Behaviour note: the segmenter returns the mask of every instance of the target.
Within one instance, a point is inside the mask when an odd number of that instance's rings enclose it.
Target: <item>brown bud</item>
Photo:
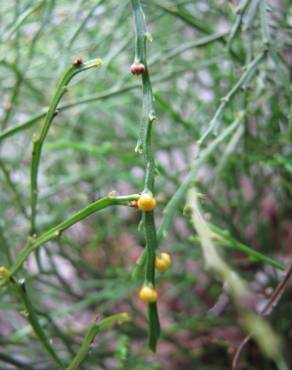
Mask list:
[[[74,66],[78,67],[82,65],[83,63],[83,62],[81,58],[77,58],[77,60],[76,58],[73,64]]]
[[[130,69],[132,74],[135,75],[140,75],[145,71],[145,67],[144,64],[140,63],[136,63],[132,64]]]

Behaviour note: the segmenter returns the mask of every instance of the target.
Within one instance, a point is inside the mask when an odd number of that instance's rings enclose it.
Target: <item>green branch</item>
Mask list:
[[[231,47],[231,45],[234,39],[238,33],[242,24],[243,18],[245,14],[245,12],[251,0],[242,0],[235,10],[236,14],[237,14],[236,19],[232,27],[232,28],[228,37],[227,44],[228,49],[232,48]]]
[[[158,238],[160,239],[166,236],[167,233],[172,224],[174,216],[180,207],[181,207],[187,191],[192,182],[195,180],[198,171],[208,158],[215,150],[221,142],[225,140],[238,126],[244,115],[241,111],[236,119],[236,120],[223,131],[208,147],[201,152],[199,156],[194,162],[185,180],[179,187],[168,203],[164,211],[162,221],[158,230]]]
[[[83,360],[89,351],[92,344],[97,334],[110,328],[116,323],[121,324],[130,320],[129,314],[125,313],[119,313],[106,318],[100,321],[95,321],[88,329],[79,350],[76,355],[70,363],[66,368],[66,370],[72,370],[77,369],[79,365]]]
[[[49,129],[56,114],[56,110],[59,103],[62,97],[67,90],[67,86],[73,77],[79,73],[92,68],[100,66],[102,63],[101,59],[95,59],[85,63],[79,62],[75,62],[64,74],[57,86],[54,94],[51,100],[48,111],[46,115],[44,123],[42,127],[38,136],[33,139],[33,145],[31,167],[30,182],[31,180],[30,189],[31,220],[31,236],[36,232],[36,227],[35,223],[37,202],[38,196],[37,184],[38,172],[42,149],[43,143],[48,133]]]
[[[219,123],[223,113],[226,107],[231,101],[237,92],[246,84],[253,78],[259,65],[265,58],[266,54],[267,53],[263,52],[256,57],[246,68],[245,71],[236,83],[226,95],[221,99],[221,103],[215,113],[209,124],[207,129],[198,142],[199,145],[202,145],[211,132],[218,130]]]
[[[30,300],[24,283],[16,282],[14,278],[10,278],[10,282],[16,293],[18,297],[21,301],[25,308],[25,316],[28,321],[33,329],[37,337],[44,348],[53,360],[61,369],[65,368],[62,362],[52,346],[49,339],[43,329],[39,322],[38,318],[36,314],[33,306]]]
[[[152,127],[156,118],[154,109],[152,87],[147,64],[147,57],[146,42],[149,37],[146,27],[145,18],[140,0],[131,0],[135,22],[136,35],[135,52],[135,62],[144,64],[145,69],[142,75],[142,87],[143,99],[142,118],[140,126],[140,133],[136,149],[137,152],[143,152],[145,168],[145,173],[144,192],[154,193],[155,169],[155,164],[152,151],[151,139],[152,135]],[[154,266],[155,260],[155,252],[157,248],[157,240],[154,216],[154,211],[143,212],[143,221],[145,236],[147,256],[146,261],[145,283],[150,284],[155,288],[155,270]],[[156,302],[148,304],[149,332],[148,342],[150,350],[155,351],[160,332],[160,326]]]
[[[127,205],[131,201],[136,200],[140,197],[137,193],[132,195],[124,196],[117,196],[109,195],[94,202],[89,205],[73,215],[66,220],[57,225],[53,227],[36,238],[32,238],[27,244],[17,258],[15,262],[12,266],[9,271],[9,277],[10,277],[17,273],[22,266],[25,261],[30,254],[44,244],[51,240],[59,237],[63,231],[69,228],[83,219],[94,213],[110,206],[117,205]]]

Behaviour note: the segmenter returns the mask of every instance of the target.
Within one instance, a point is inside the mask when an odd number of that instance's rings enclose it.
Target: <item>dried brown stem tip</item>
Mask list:
[[[74,63],[74,66],[78,67],[82,65],[83,63],[82,59],[81,58],[77,58],[76,60],[75,58],[73,65]]]
[[[140,75],[145,71],[145,67],[144,64],[140,63],[134,63],[132,64],[130,69],[132,74],[135,75]]]

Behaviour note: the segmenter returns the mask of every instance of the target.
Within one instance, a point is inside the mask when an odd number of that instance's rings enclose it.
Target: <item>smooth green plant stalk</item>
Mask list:
[[[56,114],[56,110],[59,103],[62,97],[67,90],[67,86],[73,77],[79,73],[92,68],[100,66],[103,63],[101,59],[95,59],[84,63],[81,61],[73,64],[64,74],[57,86],[48,109],[43,126],[42,127],[39,134],[33,139],[33,145],[31,167],[30,182],[30,192],[31,214],[31,235],[35,234],[36,230],[35,220],[36,216],[36,211],[38,195],[37,182],[39,165],[40,161],[42,148],[43,144],[53,120]]]
[[[139,199],[139,195],[135,194],[126,196],[117,196],[111,194],[94,202],[89,205],[73,215],[66,220],[55,226],[51,228],[36,238],[31,238],[26,245],[14,263],[9,270],[9,277],[10,277],[17,273],[27,258],[32,252],[36,250],[42,245],[55,238],[59,237],[63,231],[69,228],[83,219],[94,213],[110,206],[117,205],[127,205],[131,201]]]
[[[119,313],[106,318],[102,320],[93,322],[88,329],[86,333],[83,341],[79,350],[76,355],[71,362],[66,368],[66,370],[73,370],[78,369],[79,364],[82,362],[89,351],[92,343],[94,340],[97,334],[105,330],[110,329],[115,323],[122,324],[129,321],[131,319],[127,313]]]
[[[213,117],[208,125],[208,128],[199,140],[198,143],[200,146],[214,130],[215,133],[218,129],[219,123],[223,113],[226,107],[230,102],[239,90],[253,78],[259,65],[262,63],[266,55],[265,51],[259,54],[246,68],[245,71],[237,82],[227,94],[221,99],[221,103],[215,113]]]
[[[145,18],[140,0],[131,0],[133,11],[136,32],[135,55],[135,62],[144,64],[145,69],[142,75],[142,87],[143,99],[142,118],[140,126],[140,132],[136,151],[144,153],[145,173],[144,192],[154,194],[155,168],[155,164],[153,156],[151,143],[152,129],[153,124],[156,119],[154,109],[152,87],[147,64],[146,47],[146,42],[149,37],[146,27]],[[157,239],[154,215],[154,211],[143,212],[143,221],[145,236],[147,256],[146,260],[145,279],[145,284],[155,287],[155,252],[157,248]],[[148,304],[149,331],[148,344],[150,349],[155,352],[157,343],[160,333],[160,326],[156,302]]]
[[[49,339],[40,324],[36,314],[33,306],[26,290],[25,284],[21,282],[17,282],[14,278],[10,278],[10,283],[15,291],[18,297],[24,306],[25,308],[25,316],[33,329],[37,337],[44,348],[50,356],[55,363],[62,369],[66,368],[65,367],[61,360],[55,351],[51,344]]]
[[[275,362],[280,370],[286,370],[287,368],[281,352],[281,341],[266,321],[259,316],[253,313],[247,302],[251,301],[252,297],[251,293],[248,291],[246,282],[242,279],[230,268],[217,251],[212,239],[212,232],[204,218],[199,205],[198,194],[195,188],[190,188],[187,193],[187,201],[185,211],[189,215],[194,228],[195,228],[200,239],[204,259],[206,268],[215,274],[221,280],[228,283],[231,295],[235,304],[240,318],[244,327],[247,332],[252,332],[253,336],[262,352]]]

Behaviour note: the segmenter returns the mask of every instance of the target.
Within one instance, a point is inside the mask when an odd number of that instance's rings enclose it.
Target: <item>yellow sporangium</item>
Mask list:
[[[153,288],[149,286],[146,285],[142,287],[139,292],[139,297],[143,302],[148,303],[152,303],[157,301],[158,296],[157,291]]]
[[[170,266],[172,262],[171,256],[167,253],[163,252],[159,254],[161,255],[156,256],[155,261],[155,267],[157,271],[162,272],[166,271]]]
[[[140,197],[137,202],[137,205],[140,210],[145,211],[151,211],[155,208],[156,204],[156,199],[150,194],[146,193],[142,193]]]

